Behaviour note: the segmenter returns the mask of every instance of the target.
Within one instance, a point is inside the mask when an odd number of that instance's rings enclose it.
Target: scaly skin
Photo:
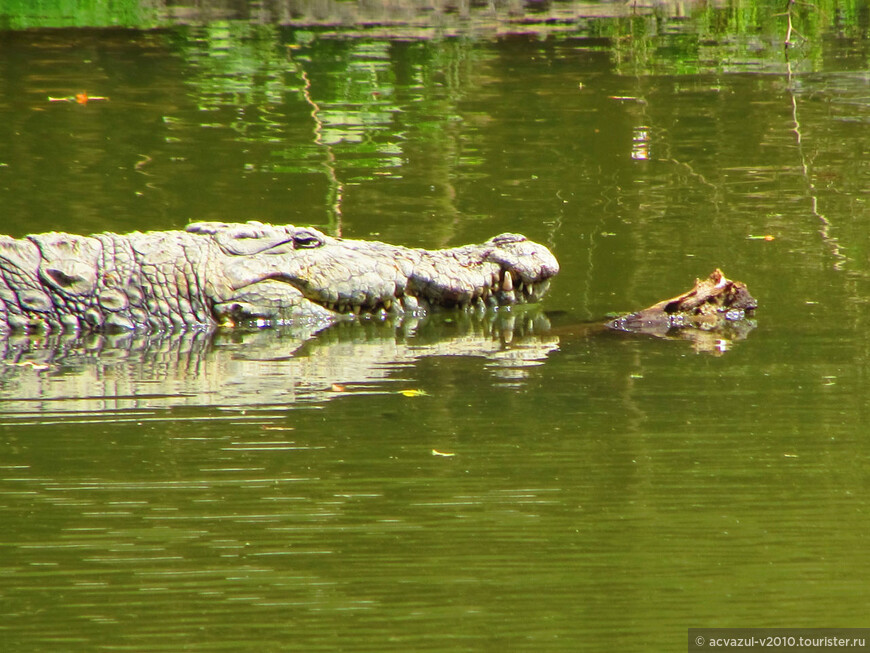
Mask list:
[[[253,223],[238,224],[204,222],[189,225],[186,230],[127,234],[102,233],[87,237],[55,232],[15,239],[0,235],[0,334],[15,330],[131,330],[154,331],[246,323],[261,325],[307,320],[328,322],[344,315],[422,313],[434,308],[502,306],[539,300],[559,268],[556,258],[544,247],[515,234],[503,234],[479,245],[432,251],[394,246],[379,242],[333,238],[311,228]]]

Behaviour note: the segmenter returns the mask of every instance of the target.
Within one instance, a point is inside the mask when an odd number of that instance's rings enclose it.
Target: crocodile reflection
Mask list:
[[[477,317],[465,314],[406,319],[397,324],[379,321],[340,323],[320,330],[304,326],[249,331],[229,330],[214,332],[196,330],[178,334],[144,334],[68,336],[19,335],[0,339],[0,413],[15,414],[120,411],[188,406],[284,406],[292,403],[325,401],[347,392],[380,390],[396,376],[396,370],[427,356],[480,356],[497,381],[516,383],[558,347],[558,336],[548,333],[549,322],[541,312],[516,310]]]

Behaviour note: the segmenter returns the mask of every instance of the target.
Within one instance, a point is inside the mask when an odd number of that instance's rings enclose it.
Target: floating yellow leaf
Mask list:
[[[428,393],[426,391],[418,389],[406,389],[398,391],[398,393],[406,397],[428,396]]]
[[[433,448],[431,452],[433,456],[446,457],[453,457],[457,454],[450,452],[441,452],[434,449]]]

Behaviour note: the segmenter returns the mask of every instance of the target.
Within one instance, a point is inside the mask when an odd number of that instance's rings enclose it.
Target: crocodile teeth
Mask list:
[[[353,306],[352,306],[351,310],[353,314],[358,316],[360,314],[361,310],[361,306],[359,305],[355,305]]]
[[[505,272],[503,281],[502,282],[502,291],[508,292],[513,290],[513,281],[512,276],[510,272]]]
[[[419,307],[418,301],[415,296],[410,295],[406,295],[403,300],[405,310],[410,311],[416,311]]]

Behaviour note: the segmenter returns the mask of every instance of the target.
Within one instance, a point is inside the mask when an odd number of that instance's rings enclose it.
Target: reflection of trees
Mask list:
[[[257,163],[255,172],[325,178],[329,227],[340,233],[342,208],[348,185],[357,188],[377,179],[418,185],[428,189],[443,189],[446,214],[452,214],[450,168],[456,148],[451,143],[458,117],[455,106],[469,85],[472,43],[463,41],[402,43],[386,39],[338,39],[308,31],[280,30],[274,27],[239,23],[217,24],[190,30],[181,48],[197,72],[191,82],[197,103],[205,114],[202,126],[231,128],[240,142],[267,145],[270,151]],[[417,161],[421,152],[427,152],[426,162]],[[382,204],[369,198],[374,211]]]
[[[820,236],[828,248],[834,260],[833,268],[840,270],[848,259],[842,252],[837,238],[831,235],[832,224],[819,205],[819,193],[813,178],[809,159],[803,147],[803,134],[798,109],[798,101],[793,82],[791,69],[789,65],[788,84],[787,88],[791,103],[793,129],[800,162],[800,167],[806,186],[812,214],[818,219]],[[789,36],[791,36],[791,19],[789,25]]]
[[[745,0],[727,3],[721,2],[699,3],[687,8],[682,2],[663,0],[650,9],[591,23],[591,32],[612,40],[614,62],[620,72],[626,74],[700,74],[714,72],[776,71],[785,73],[789,64],[781,46],[792,40],[799,50],[799,65],[802,70],[817,70],[824,66],[824,38],[834,30],[860,37],[867,35],[867,25],[858,5],[840,0],[823,0],[813,3],[776,0]]]
[[[591,17],[589,6],[557,1],[535,12],[505,14],[506,3],[492,3],[489,15],[480,6],[459,6],[454,16],[443,6],[411,23],[335,28],[350,19],[347,5],[274,0],[253,8],[230,2],[185,14],[165,12],[160,17],[176,27],[164,33],[146,33],[156,52],[142,52],[141,42],[105,58],[114,104],[91,111],[59,106],[15,129],[30,136],[51,129],[78,137],[85,129],[94,130],[94,158],[116,155],[109,169],[135,172],[111,183],[152,206],[97,208],[89,195],[76,215],[131,214],[130,226],[141,227],[149,210],[174,220],[245,215],[253,195],[286,195],[286,214],[249,216],[328,225],[334,233],[342,230],[341,215],[367,215],[366,227],[390,241],[408,238],[402,213],[416,221],[412,237],[431,247],[454,237],[457,224],[508,217],[519,230],[525,221],[562,210],[579,185],[588,184],[594,197],[639,208],[637,221],[694,204],[709,204],[716,220],[739,194],[773,192],[806,173],[748,164],[744,153],[760,146],[794,149],[793,115],[784,116],[734,71],[786,71],[781,47],[787,24],[770,3],[693,4],[684,16],[678,3],[659,3],[653,8],[599,6],[608,17]],[[841,38],[866,32],[857,9],[828,0],[817,10],[794,8],[794,28],[804,37],[792,55],[797,73],[824,65],[826,27],[836,20]],[[181,169],[221,201],[192,206],[183,199],[192,178]],[[577,120],[575,110],[602,113],[613,120],[596,122],[600,137],[588,133],[591,120]],[[850,68],[867,68],[866,43],[849,49]],[[47,164],[84,160],[69,142]],[[735,79],[755,107],[741,107],[726,88]],[[385,9],[383,3],[354,3],[353,10],[359,19]],[[820,192],[840,181],[830,169],[814,182]],[[638,164],[632,169],[613,159],[618,148]],[[21,97],[24,86],[7,83],[7,98]],[[643,237],[656,243],[677,242],[648,230]],[[94,195],[104,181],[96,173],[87,193]],[[595,232],[616,233],[619,225],[601,223]],[[85,83],[95,79],[91,68],[74,76]],[[746,122],[734,139],[729,120]],[[115,109],[136,92],[136,105]],[[808,86],[792,82],[783,94]],[[813,120],[805,113],[801,125],[809,130]],[[166,76],[160,86],[146,74]],[[520,31],[526,36],[492,37]],[[19,160],[37,160],[23,151]],[[301,27],[307,20],[323,27]],[[142,129],[130,139],[133,124]],[[176,51],[186,64],[180,71]]]

